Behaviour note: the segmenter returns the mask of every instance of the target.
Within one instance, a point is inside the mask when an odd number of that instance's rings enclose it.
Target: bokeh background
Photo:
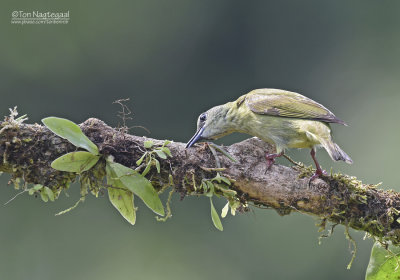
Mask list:
[[[40,123],[41,118],[54,115],[67,118],[79,123],[90,117],[97,117],[114,126],[118,125],[116,99],[129,98],[134,117],[130,125],[145,126],[151,133],[135,127],[131,132],[139,135],[185,142],[193,135],[197,115],[212,106],[233,100],[252,89],[266,87],[280,88],[300,92],[330,108],[336,115],[349,123],[349,127],[334,125],[335,139],[354,160],[353,166],[332,162],[324,151],[317,153],[323,167],[352,174],[369,183],[383,182],[383,187],[400,191],[398,183],[400,80],[400,1],[295,1],[219,1],[155,0],[127,1],[6,1],[1,2],[0,87],[0,113],[8,115],[8,108],[18,105],[20,113],[28,114],[30,123]],[[351,231],[358,244],[358,254],[351,270],[345,268],[351,257],[342,227],[337,227],[333,236],[318,244],[317,219],[297,213],[282,217],[272,210],[253,209],[250,213],[224,219],[224,232],[219,232],[212,226],[208,200],[204,198],[186,198],[181,202],[176,195],[172,204],[173,218],[165,223],[156,222],[153,214],[140,202],[137,222],[134,228],[125,222],[104,196],[98,199],[90,197],[74,211],[56,218],[54,214],[73,205],[79,197],[77,185],[72,185],[68,197],[63,195],[54,203],[46,203],[25,194],[0,209],[0,279],[7,279],[232,279],[363,279],[368,262],[372,240],[362,240],[363,233]],[[16,10],[64,12],[69,10],[71,19],[68,25],[10,25],[11,13]],[[10,176],[3,174],[0,178],[0,203],[4,203],[17,193],[7,182]],[[296,159],[312,164],[307,150],[288,152]],[[234,135],[222,139],[220,143],[229,144],[244,137]],[[225,201],[215,201],[219,211]]]

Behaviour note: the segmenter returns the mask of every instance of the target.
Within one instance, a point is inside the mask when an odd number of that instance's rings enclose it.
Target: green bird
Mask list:
[[[244,133],[255,136],[268,143],[275,145],[277,154],[267,154],[266,158],[268,162],[267,170],[271,167],[277,157],[282,156],[286,148],[310,148],[312,157],[316,166],[316,172],[310,180],[324,174],[315,156],[315,148],[322,146],[333,160],[337,161],[341,160],[351,164],[353,160],[332,140],[330,123],[335,123],[346,125],[346,123],[338,118],[324,106],[298,93],[277,89],[256,89],[240,97],[235,101],[214,107],[203,113],[198,117],[197,126],[197,131],[187,144],[186,148],[190,147],[199,140],[214,140],[234,132]]]

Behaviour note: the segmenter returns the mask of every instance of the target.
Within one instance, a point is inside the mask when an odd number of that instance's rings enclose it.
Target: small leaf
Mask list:
[[[83,148],[87,150],[94,155],[98,155],[99,153],[97,146],[91,141],[89,139],[82,131],[78,125],[71,121],[66,119],[54,117],[49,117],[47,118],[41,119],[45,126],[58,136],[68,140],[70,142],[77,147]]]
[[[160,162],[156,159],[154,159],[156,166],[157,172],[160,173]]]
[[[172,142],[169,140],[165,140],[165,142],[164,142],[162,147],[164,147]]]
[[[237,195],[237,192],[233,190],[228,190],[224,191],[224,196],[226,196],[233,197]]]
[[[136,161],[136,165],[138,165],[138,166],[142,164],[140,163],[142,163],[144,159],[147,154],[147,153],[146,151],[138,161]]]
[[[28,192],[30,196],[31,195],[32,195],[36,192],[35,189],[31,188],[30,188]]]
[[[225,183],[228,185],[231,185],[231,183],[229,179],[225,177],[221,176],[220,179]]]
[[[207,180],[206,182],[208,190],[208,193],[207,191],[206,196],[211,198],[213,195],[214,193],[215,195],[215,187],[213,183],[212,182]]]
[[[156,154],[161,158],[163,159],[167,159],[167,155],[161,150],[157,150],[159,149],[155,150]]]
[[[150,181],[137,172],[123,165],[116,163],[107,162],[106,170],[108,177],[115,178],[114,180],[118,180],[128,189],[141,198],[146,205],[152,210],[159,215],[164,216],[165,214],[164,208],[160,200],[156,191],[152,185]]]
[[[100,157],[88,152],[82,151],[72,152],[64,155],[58,158],[51,163],[51,167],[57,170],[71,172],[80,173],[88,170],[96,164]]]
[[[375,242],[373,246],[371,254],[370,261],[367,268],[366,276],[365,280],[396,279],[400,279],[400,269],[398,269],[398,265],[400,261],[400,257],[399,256],[400,252],[400,248],[396,246],[389,245],[389,249],[392,253],[386,250],[379,242]]]
[[[235,197],[234,196],[238,193],[235,191],[230,189],[224,184],[222,184],[214,183],[214,187],[219,190],[223,192],[223,196]]]
[[[144,142],[144,147],[147,149],[151,148],[154,144],[153,141],[149,140],[145,141]]]
[[[37,184],[33,186],[33,189],[37,191],[43,188],[43,185],[39,184]]]
[[[229,200],[227,203],[223,208],[221,212],[221,217],[224,218],[226,217],[229,209]]]
[[[220,183],[214,183],[214,186],[218,189],[224,192],[229,191],[229,187],[224,184]]]
[[[172,157],[172,155],[169,148],[165,147],[162,147],[162,151],[170,157]]]
[[[240,202],[239,201],[235,201],[231,202],[233,201],[230,202],[231,214],[233,216],[235,216],[236,212],[236,209],[240,206]]]
[[[211,211],[211,217],[214,225],[218,230],[223,231],[223,227],[220,219],[218,214],[215,209],[211,198],[210,197]]]
[[[50,188],[46,187],[44,187],[44,192],[45,190],[46,194],[50,201],[54,201],[55,199],[54,193],[53,192]]]
[[[40,193],[41,197],[44,202],[48,202],[48,198],[49,199],[45,191],[43,189]]]
[[[110,187],[108,189],[109,200],[113,205],[120,213],[130,224],[134,225],[136,220],[136,215],[134,205],[134,198],[133,193],[125,188],[123,189],[118,189]],[[115,183],[114,180],[108,180],[108,184],[113,185],[114,187]]]
[[[142,172],[142,176],[146,176],[147,174],[150,170],[152,165],[152,161],[149,161],[146,166],[145,170]]]

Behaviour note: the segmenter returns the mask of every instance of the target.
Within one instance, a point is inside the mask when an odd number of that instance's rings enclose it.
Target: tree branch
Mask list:
[[[400,216],[400,194],[393,191],[384,191],[373,185],[364,184],[350,176],[338,174],[315,179],[309,186],[309,181],[312,169],[300,166],[288,167],[274,164],[270,170],[266,170],[265,152],[273,152],[274,148],[255,137],[224,148],[238,161],[235,163],[222,154],[217,155],[223,169],[220,173],[234,182],[231,188],[238,192],[238,197],[244,205],[251,203],[276,209],[283,216],[295,210],[321,218],[321,227],[325,226],[326,221],[337,223],[359,230],[363,230],[382,241],[391,241],[396,245],[400,244],[400,224],[397,220]],[[41,184],[55,190],[63,190],[77,178],[78,174],[56,171],[50,167],[50,163],[59,156],[77,150],[73,145],[57,136],[41,125],[21,124],[6,120],[0,123],[0,171],[10,173],[15,184],[20,177],[27,183]],[[216,174],[216,159],[205,144],[199,144],[192,148],[185,149],[185,144],[172,142],[169,146],[173,157],[161,161],[161,172],[151,171],[147,176],[157,189],[169,184],[172,175],[174,188],[183,195],[199,195],[193,184],[199,185],[204,178],[213,178]],[[136,161],[144,154],[143,142],[149,138],[129,135],[108,126],[100,120],[92,118],[80,125],[81,129],[98,147],[101,154],[105,156],[112,155],[115,161],[129,167],[136,168]],[[162,145],[164,141],[151,139],[156,144]]]

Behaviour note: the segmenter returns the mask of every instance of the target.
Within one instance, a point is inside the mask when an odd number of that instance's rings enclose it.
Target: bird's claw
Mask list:
[[[275,159],[278,157],[280,157],[284,154],[283,150],[282,152],[273,154],[266,154],[267,165],[267,169],[265,170],[269,170],[274,163],[275,163]]]
[[[267,157],[267,170],[269,170],[275,162],[275,159],[268,159]]]
[[[316,171],[311,177],[309,181],[309,184],[307,185],[311,186],[311,182],[317,178],[321,176],[327,176],[328,174],[325,170],[319,169],[316,170]]]

